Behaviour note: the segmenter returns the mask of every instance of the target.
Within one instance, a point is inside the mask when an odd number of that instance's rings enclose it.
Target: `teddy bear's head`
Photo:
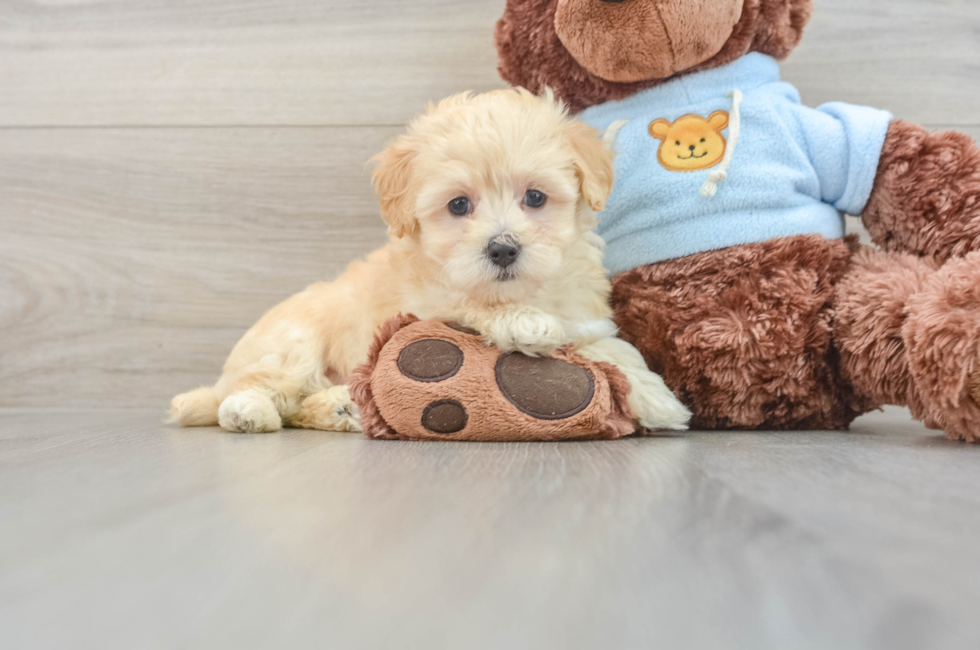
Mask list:
[[[501,76],[512,85],[525,87],[536,93],[549,86],[575,111],[612,99],[620,99],[680,75],[721,66],[753,51],[784,59],[799,41],[812,10],[812,0],[507,0],[506,11],[496,27]]]

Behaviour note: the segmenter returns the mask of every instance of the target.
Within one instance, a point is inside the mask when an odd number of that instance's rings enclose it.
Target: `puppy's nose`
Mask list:
[[[498,242],[491,242],[487,249],[487,256],[493,264],[501,268],[506,268],[516,262],[520,252],[519,246]]]

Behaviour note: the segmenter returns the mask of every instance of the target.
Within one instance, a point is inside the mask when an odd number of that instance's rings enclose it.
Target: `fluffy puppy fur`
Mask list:
[[[387,246],[354,263],[333,283],[316,283],[267,312],[236,344],[216,385],[176,396],[171,405],[172,418],[184,426],[220,425],[229,431],[268,432],[287,426],[346,431],[360,430],[357,413],[343,381],[366,357],[374,335],[386,320],[400,313],[451,320],[476,329],[501,350],[547,355],[559,346],[573,342],[586,357],[617,364],[631,382],[630,404],[642,427],[684,429],[690,415],[633,347],[617,338],[608,299],[610,286],[601,263],[603,242],[592,230],[614,183],[612,152],[592,127],[568,117],[566,109],[549,94],[539,98],[524,90],[503,90],[480,95],[460,94],[431,107],[377,157],[373,179],[390,236]],[[489,246],[495,242],[518,251],[512,265],[493,264]]]

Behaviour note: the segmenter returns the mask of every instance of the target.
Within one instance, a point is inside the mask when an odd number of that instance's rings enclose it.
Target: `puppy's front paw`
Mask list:
[[[638,422],[642,427],[657,430],[686,430],[692,414],[666,385],[660,376],[652,372],[645,370],[631,375],[631,390],[628,400]]]
[[[501,314],[489,322],[483,331],[486,342],[505,352],[520,352],[530,356],[549,355],[566,342],[566,334],[560,320],[538,309],[527,308]]]
[[[359,419],[359,413],[357,407],[352,400],[347,385],[336,385],[309,396],[303,401],[299,413],[292,417],[290,424],[298,427],[328,431],[362,432]]]

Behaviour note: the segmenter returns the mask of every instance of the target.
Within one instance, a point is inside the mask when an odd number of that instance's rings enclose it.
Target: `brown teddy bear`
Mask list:
[[[639,348],[649,363],[693,412],[692,427],[708,429],[843,429],[857,416],[886,404],[908,406],[916,418],[956,439],[980,442],[980,213],[980,148],[967,136],[953,132],[934,133],[877,110],[835,103],[814,109],[803,106],[794,87],[779,80],[778,62],[794,49],[812,12],[812,0],[509,0],[496,32],[501,74],[509,83],[538,92],[550,87],[579,115],[599,128],[617,131],[617,182],[599,228],[608,243],[606,264],[614,274],[613,302],[621,336]],[[878,248],[865,247],[843,234],[843,213],[859,214]]]

